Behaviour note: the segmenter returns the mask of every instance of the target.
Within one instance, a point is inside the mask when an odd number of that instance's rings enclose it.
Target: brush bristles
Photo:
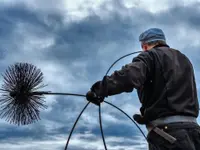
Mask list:
[[[44,97],[41,95],[35,95],[31,94],[33,92],[45,86],[41,84],[43,80],[43,76],[42,72],[33,65],[32,64],[24,63],[16,63],[8,68],[3,76],[4,80],[4,84],[2,85],[2,89],[0,89],[2,93],[2,97],[0,99],[0,117],[2,118],[6,118],[6,121],[11,122],[9,123],[20,125],[24,125],[33,123],[38,120],[40,120],[39,114],[39,110],[47,107],[44,104]]]

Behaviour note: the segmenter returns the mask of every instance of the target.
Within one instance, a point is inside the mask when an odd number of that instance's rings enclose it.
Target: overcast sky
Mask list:
[[[2,74],[8,66],[17,62],[28,62],[40,68],[44,74],[44,82],[49,85],[42,90],[57,92],[70,92],[84,94],[88,91],[93,83],[102,79],[110,65],[117,59],[125,54],[141,50],[138,40],[140,33],[149,28],[154,27],[161,28],[165,33],[167,42],[171,47],[179,50],[187,56],[193,64],[195,72],[198,91],[198,96],[200,93],[200,69],[199,65],[200,59],[200,0],[181,0],[177,1],[171,0],[164,0],[160,1],[154,0],[56,0],[0,0],[0,70]],[[78,115],[87,102],[84,98],[80,97],[46,96],[46,102],[48,109],[41,111],[41,121],[27,126],[21,126],[11,125],[1,118],[0,123],[0,150],[63,150],[71,128]],[[135,125],[116,109],[104,103],[102,105],[102,121],[108,150],[143,150],[147,149],[147,144],[144,138]],[[69,145],[69,150],[104,150],[98,122],[98,107],[90,104],[79,121]],[[140,104],[135,90],[131,93],[125,93],[107,98],[106,100],[114,104],[124,110],[131,118],[134,113],[139,112]],[[122,60],[116,64],[111,71],[110,74],[132,60],[137,55],[132,55]],[[146,135],[147,132],[145,128],[141,126]],[[2,84],[2,77],[0,77],[0,84]]]

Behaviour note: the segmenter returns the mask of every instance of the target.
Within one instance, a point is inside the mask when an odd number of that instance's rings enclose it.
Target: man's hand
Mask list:
[[[104,100],[104,98],[108,96],[107,91],[107,82],[106,77],[108,76],[104,76],[103,80],[102,81],[98,81],[92,85],[91,90],[92,91],[87,92],[86,96],[87,100],[95,104],[96,105],[100,106],[100,102],[101,104]]]
[[[102,83],[102,81],[98,81],[92,85],[91,90],[92,91],[88,91],[86,95],[87,100],[93,103],[94,103],[94,104],[99,106],[101,102],[102,103],[103,102],[105,97],[103,95],[103,90],[105,90],[101,88],[103,88]]]
[[[145,124],[146,122],[147,121],[143,118],[144,117],[139,114],[135,114],[134,113],[133,118],[137,123],[141,124]]]
[[[101,89],[102,91],[101,86],[101,81],[98,81],[92,85],[91,90],[93,92],[97,95],[95,96],[100,96],[101,94]]]
[[[96,95],[97,94],[91,91],[88,91],[86,95],[86,99],[96,105],[100,106],[100,103],[104,101],[104,98]]]

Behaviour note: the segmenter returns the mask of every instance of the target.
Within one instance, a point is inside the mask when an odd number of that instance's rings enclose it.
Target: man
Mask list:
[[[138,56],[134,58],[130,64],[123,66],[121,70],[116,71],[110,76],[105,76],[103,80],[95,83],[91,88],[91,91],[86,94],[88,100],[98,105],[103,101],[105,97],[110,96],[124,92],[131,92],[136,89],[142,106],[140,107],[141,114],[134,115],[134,119],[140,124],[145,124],[149,132],[148,135],[149,149],[152,150],[200,150],[200,128],[197,123],[196,119],[199,113],[199,107],[194,73],[192,64],[186,56],[179,51],[171,48],[167,45],[165,36],[162,30],[158,28],[151,28],[142,33],[139,37],[143,51]],[[173,142],[167,139],[164,134],[159,134],[160,131],[164,131],[168,135],[172,136]],[[92,96],[91,93],[92,92],[96,97]],[[159,129],[158,133],[155,129]]]

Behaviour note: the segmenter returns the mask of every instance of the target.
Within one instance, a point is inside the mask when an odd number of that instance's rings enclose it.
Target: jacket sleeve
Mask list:
[[[123,92],[132,92],[135,87],[137,89],[142,88],[142,87],[146,80],[149,74],[151,73],[153,65],[153,60],[150,53],[150,52],[145,51],[147,52],[142,52],[136,57],[132,60],[132,63],[127,64],[120,69],[122,70],[115,71],[112,75],[108,76],[105,76],[102,82],[103,95],[106,97],[109,96],[122,93]]]

